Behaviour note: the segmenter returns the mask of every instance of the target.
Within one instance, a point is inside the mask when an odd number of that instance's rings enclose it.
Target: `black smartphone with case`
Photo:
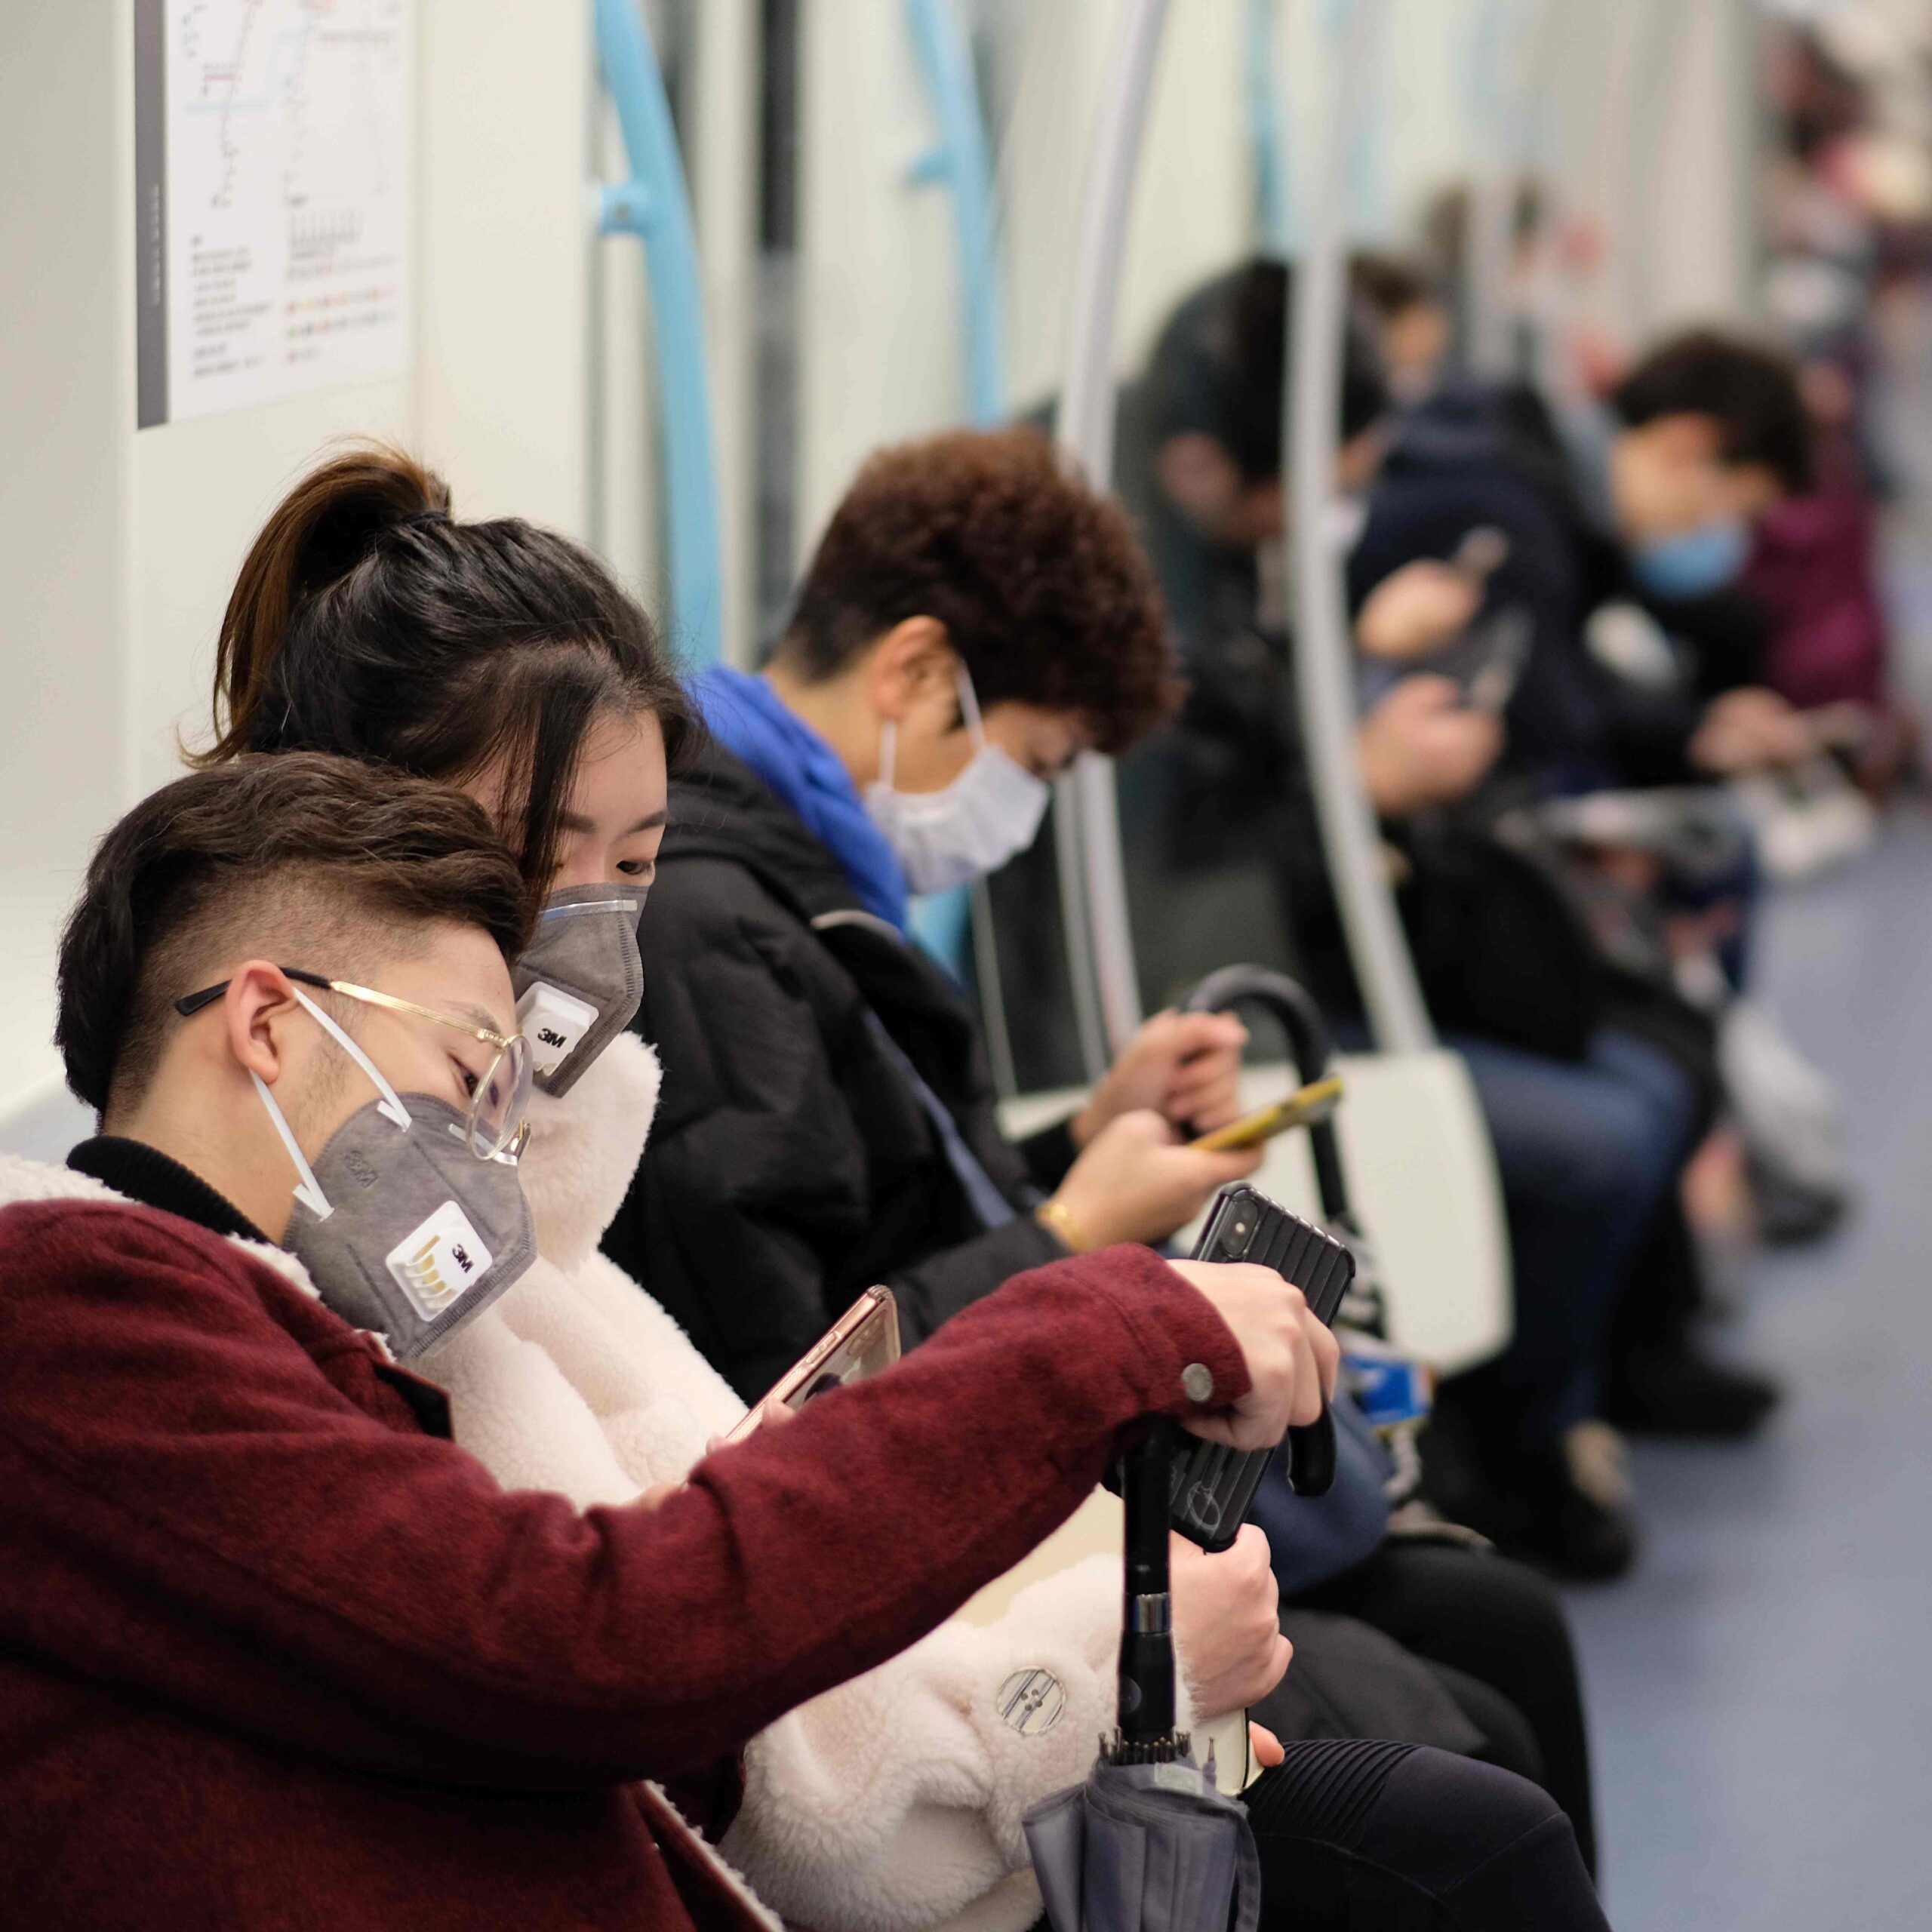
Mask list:
[[[1291,1484],[1298,1494],[1323,1494],[1334,1479],[1335,1452],[1332,1418],[1325,1412],[1318,1423],[1291,1429],[1277,1449],[1241,1451],[1180,1432],[1171,1476],[1171,1512],[1174,1529],[1211,1553],[1232,1544],[1263,1475],[1277,1454],[1285,1458]],[[1331,1325],[1355,1275],[1355,1257],[1343,1242],[1286,1210],[1249,1186],[1238,1184],[1224,1189],[1217,1198],[1192,1258],[1218,1263],[1247,1262],[1269,1267],[1302,1290],[1318,1320]]]

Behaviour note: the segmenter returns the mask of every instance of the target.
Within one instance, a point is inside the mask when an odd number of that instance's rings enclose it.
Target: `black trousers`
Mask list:
[[[1352,1617],[1379,1630],[1435,1666],[1442,1684],[1487,1741],[1478,1755],[1540,1783],[1571,1819],[1586,1869],[1595,1869],[1596,1848],[1586,1720],[1578,1669],[1566,1614],[1557,1589],[1536,1571],[1506,1558],[1457,1546],[1391,1538],[1364,1564],[1292,1600],[1299,1606]]]
[[[1331,1740],[1299,1744],[1244,1794],[1261,1860],[1263,1927],[1310,1932],[1608,1932],[1568,1818],[1546,1791],[1505,1770],[1429,1748],[1368,1740]]]
[[[1327,1740],[1290,1745],[1283,1764],[1263,1774],[1244,1795],[1259,1850],[1263,1892],[1261,1925],[1267,1932],[1608,1932],[1569,1820],[1546,1791],[1505,1770],[1433,1748],[1373,1740]]]

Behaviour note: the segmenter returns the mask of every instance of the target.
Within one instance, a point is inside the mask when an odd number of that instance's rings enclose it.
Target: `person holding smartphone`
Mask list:
[[[516,520],[456,523],[439,481],[390,452],[340,458],[297,486],[251,551],[224,623],[217,757],[318,744],[459,778],[493,813],[546,902],[544,921],[517,966],[519,1011],[532,1031],[560,1030],[542,1047],[521,1174],[533,1205],[540,1253],[524,1279],[438,1356],[459,1438],[511,1489],[558,1491],[582,1507],[641,1499],[667,1507],[743,1406],[657,1303],[596,1250],[597,1235],[623,1196],[656,1104],[657,1063],[621,1020],[636,989],[635,915],[663,838],[667,767],[682,755],[688,723],[647,620],[584,552]],[[746,1789],[727,1848],[769,1897],[801,1921],[887,1927],[931,1923],[968,1904],[1018,1928],[1027,1922],[1018,1819],[1026,1803],[1081,1774],[1097,1713],[1111,1707],[1120,1567],[1104,1561],[1032,1594],[987,1630],[948,1624],[871,1672],[762,1729],[746,1751]],[[1252,1537],[1222,1558],[1189,1550],[1176,1565],[1177,1625],[1189,1696],[1197,1715],[1238,1709],[1278,1677],[1285,1658],[1266,1562]],[[998,1694],[1014,1675],[1038,1672],[1060,1695],[1029,1710]],[[1457,1804],[1466,1774],[1508,1809],[1521,1793],[1469,1765],[1445,1774]],[[937,1865],[920,1848],[937,1816],[957,1856]],[[810,1457],[811,1436],[789,1425],[783,1440]],[[840,1801],[828,1802],[827,1764],[838,1766]],[[1290,1746],[1291,1769],[1318,1747]]]
[[[449,1436],[450,1403],[423,1375],[528,1275],[535,1246],[518,1176],[530,1062],[509,970],[530,928],[529,895],[479,808],[455,792],[346,760],[304,755],[234,761],[179,780],[132,811],[102,843],[62,943],[59,1035],[70,1080],[103,1123],[64,1169],[0,1161],[0,1919],[78,1928],[177,1924],[681,1927],[771,1924],[684,1819],[731,1815],[742,1745],[777,1713],[902,1651],[1072,1510],[1138,1420],[1152,1414],[1250,1447],[1319,1413],[1337,1355],[1294,1291],[1260,1269],[1172,1267],[1129,1248],[1012,1285],[921,1358],[704,1463],[660,1504],[579,1510],[558,1495],[503,1487]]]

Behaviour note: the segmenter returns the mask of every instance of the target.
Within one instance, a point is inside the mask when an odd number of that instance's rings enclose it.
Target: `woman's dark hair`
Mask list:
[[[1713,329],[1694,329],[1673,335],[1651,350],[1611,392],[1610,404],[1621,423],[1634,428],[1668,415],[1697,414],[1714,419],[1719,426],[1722,460],[1728,466],[1761,466],[1774,472],[1789,492],[1801,494],[1810,487],[1813,475],[1812,432],[1793,365],[1783,352]]]
[[[333,977],[365,978],[385,961],[408,952],[433,922],[479,927],[512,959],[525,944],[534,912],[534,893],[479,804],[460,791],[344,758],[297,754],[274,757],[246,755],[181,777],[137,804],[106,835],[92,857],[82,895],[64,929],[59,954],[57,1038],[72,1092],[97,1111],[139,1100],[159,1063],[175,1000],[198,987],[198,977],[252,952]]]
[[[1116,503],[1091,489],[1045,438],[1032,429],[950,432],[878,452],[866,463],[834,513],[808,568],[780,656],[806,679],[829,678],[894,625],[920,615],[939,620],[968,668],[982,706],[1011,700],[1081,715],[1098,749],[1118,752],[1161,721],[1178,701],[1177,675],[1157,585],[1128,518]]]
[[[371,445],[334,457],[297,484],[267,521],[245,561],[221,624],[215,678],[216,744],[192,761],[208,764],[248,752],[321,751],[387,764],[420,777],[460,783],[500,762],[506,773],[504,820],[528,878],[541,883],[553,869],[558,827],[588,731],[604,715],[651,711],[660,719],[673,770],[688,756],[695,728],[689,702],[645,614],[595,557],[568,539],[512,517],[468,524],[452,520],[444,481],[399,451]]]

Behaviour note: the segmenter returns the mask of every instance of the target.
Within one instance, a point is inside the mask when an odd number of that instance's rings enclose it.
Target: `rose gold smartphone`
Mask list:
[[[742,1441],[755,1432],[769,1411],[780,1406],[796,1411],[832,1388],[868,1379],[900,1358],[900,1341],[895,1299],[889,1288],[877,1285],[869,1289],[722,1439],[727,1444]]]

